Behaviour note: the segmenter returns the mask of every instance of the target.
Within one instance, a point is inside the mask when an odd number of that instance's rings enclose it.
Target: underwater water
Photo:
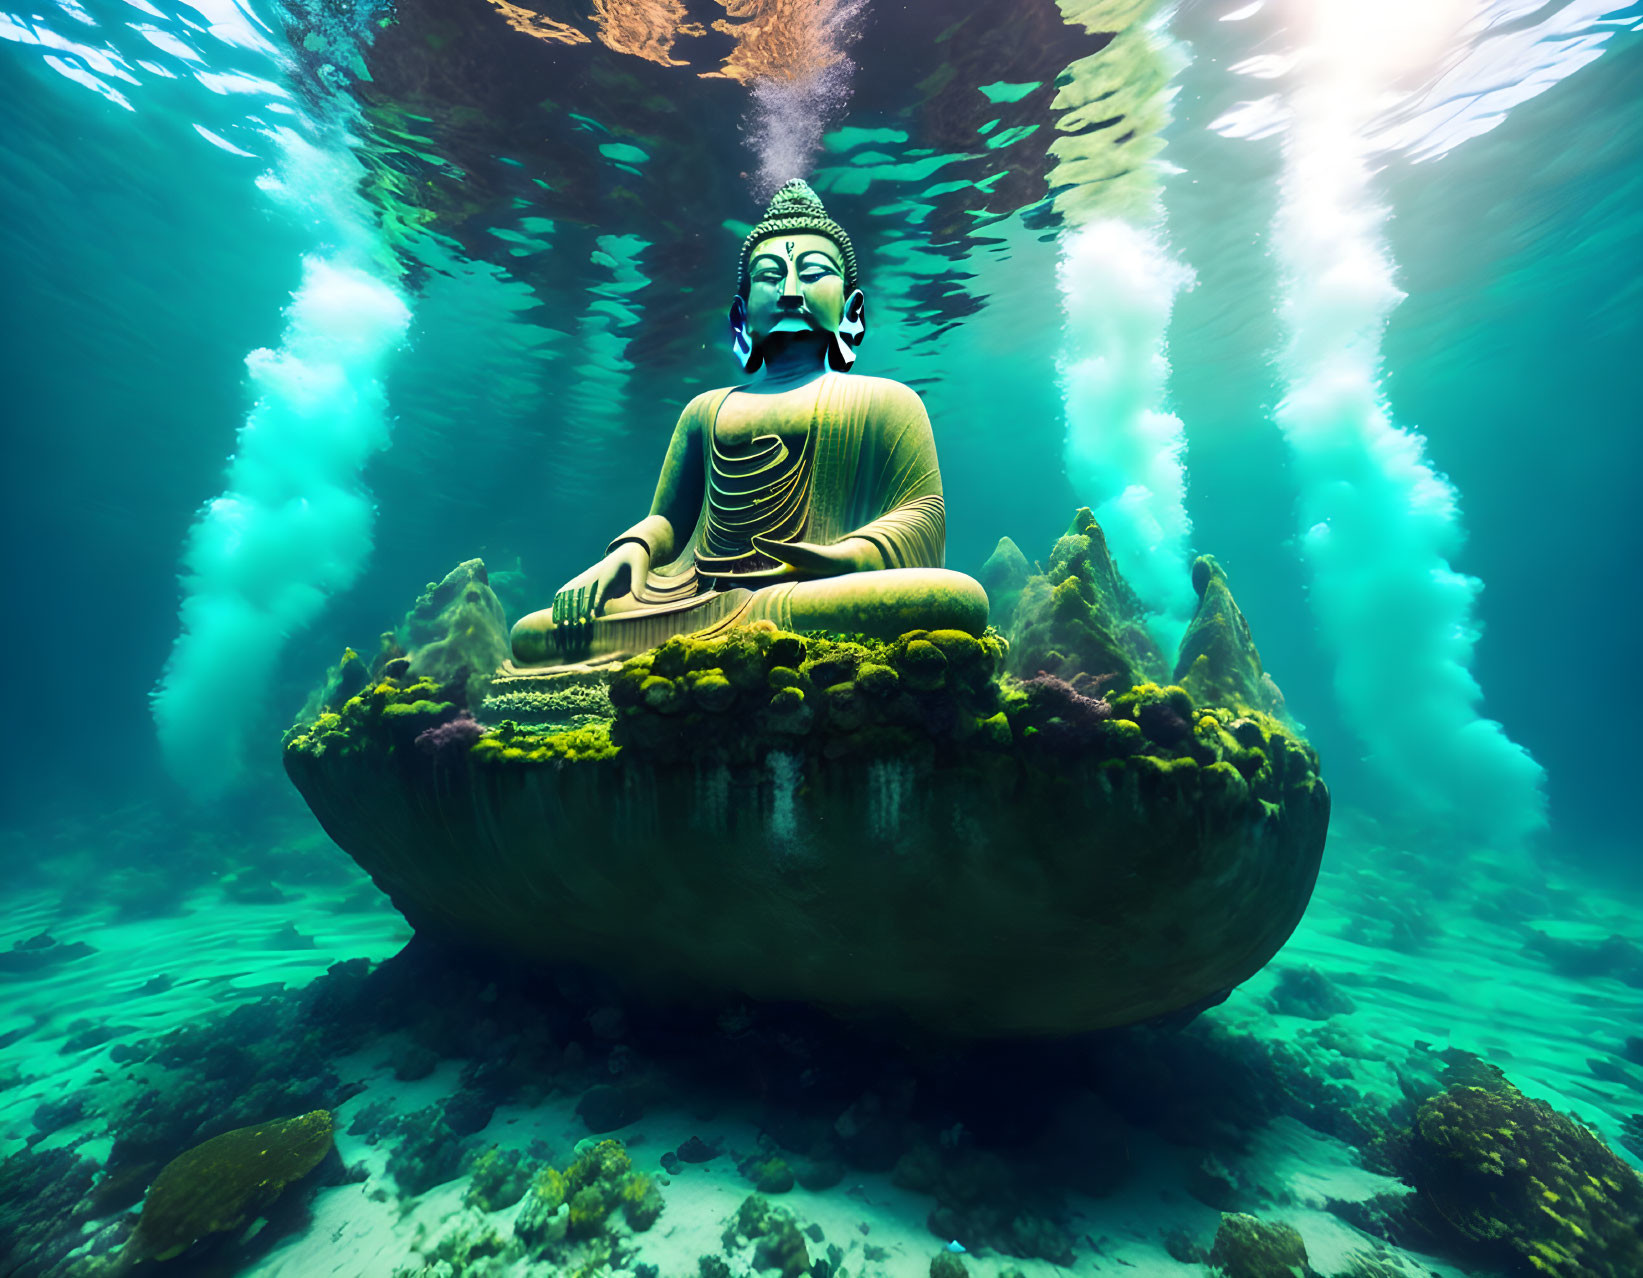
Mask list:
[[[507,1275],[895,1278],[1095,1273],[1617,1275],[1643,1272],[1643,895],[1627,707],[1639,625],[1634,480],[1643,456],[1643,7],[1606,0],[1263,0],[1152,6],[1144,0],[548,0],[6,1],[0,11],[5,536],[18,569],[5,647],[15,688],[41,699],[5,743],[0,831],[0,1274]],[[1022,948],[972,927],[961,940],[974,1015],[903,1022],[886,1002],[760,998],[774,942],[730,903],[665,918],[670,883],[634,873],[609,908],[626,939],[589,968],[535,968],[504,945],[452,951],[412,937],[421,902],[287,779],[281,737],[343,701],[310,698],[346,646],[365,656],[455,564],[482,558],[508,623],[539,608],[648,509],[673,422],[696,394],[738,381],[725,323],[742,240],[790,177],[804,177],[854,239],[870,319],[856,372],[905,383],[924,399],[941,461],[948,568],[980,577],[1005,536],[1052,587],[1075,510],[1090,508],[1166,662],[1199,610],[1192,558],[1214,555],[1278,687],[1262,750],[1288,733],[1315,748],[1331,808],[1315,889],[1269,903],[1288,940],[1223,997],[1080,1033],[985,1035],[986,1015],[1060,997],[990,984]],[[893,899],[832,902],[913,945],[946,935],[971,864],[956,851]],[[1189,867],[1154,891],[1147,937],[1185,948],[1220,925]],[[862,763],[883,847],[916,843],[914,774]],[[445,757],[361,828],[438,829],[452,785]],[[610,975],[663,977],[743,944],[728,991],[662,1000]],[[761,832],[779,863],[806,790],[772,755]],[[515,905],[479,853],[438,891],[490,899],[499,938]],[[1013,858],[1100,835],[1024,809]],[[1190,723],[1140,698],[1135,723],[1230,741],[1192,685]],[[1078,685],[1101,733],[1127,713],[1123,688]],[[689,820],[642,836],[661,863]],[[588,865],[629,864],[580,827]],[[646,801],[631,788],[609,803],[612,830]],[[1006,750],[1030,748],[1001,710]],[[334,1133],[288,1125],[323,1110]]]

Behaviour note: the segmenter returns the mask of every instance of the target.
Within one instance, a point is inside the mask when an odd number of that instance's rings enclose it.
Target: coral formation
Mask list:
[[[654,1225],[665,1205],[655,1178],[634,1170],[623,1143],[614,1140],[590,1141],[578,1145],[578,1154],[566,1168],[544,1167],[532,1180],[514,1224],[514,1234],[538,1256],[550,1258],[563,1266],[598,1267],[600,1256],[608,1257],[616,1241],[611,1234],[611,1224],[619,1217],[632,1232],[644,1232]],[[562,1249],[568,1245],[584,1249],[573,1257]]]
[[[518,1150],[503,1151],[493,1145],[475,1159],[471,1169],[471,1182],[464,1198],[465,1203],[488,1213],[514,1206],[524,1195],[532,1180],[531,1170]]]
[[[755,1194],[745,1199],[724,1230],[723,1239],[726,1251],[734,1251],[749,1241],[754,1241],[752,1265],[755,1270],[776,1270],[785,1278],[798,1278],[810,1270],[811,1264],[804,1235],[792,1213],[783,1208],[771,1206],[762,1196]]]
[[[415,1196],[460,1175],[462,1148],[459,1137],[448,1125],[439,1107],[430,1106],[404,1115],[394,1126],[402,1138],[388,1158],[387,1169],[403,1193]]]
[[[414,738],[415,747],[431,755],[438,755],[449,752],[459,754],[464,752],[478,741],[484,730],[468,712],[463,711],[450,720],[425,729]]]
[[[761,1194],[779,1194],[788,1192],[794,1188],[796,1181],[794,1173],[786,1160],[778,1156],[768,1156],[760,1155],[745,1161],[740,1168],[743,1175],[754,1184],[756,1191]]]
[[[1016,1168],[996,1154],[950,1144],[945,1150],[921,1143],[900,1158],[895,1167],[892,1180],[901,1187],[932,1195],[938,1202],[927,1223],[937,1237],[962,1238],[970,1245],[990,1247],[1005,1254],[1025,1258],[1041,1258],[1058,1265],[1069,1265],[1073,1258],[1072,1238],[1044,1213],[1055,1209],[1056,1196],[1047,1185],[1024,1179]]]

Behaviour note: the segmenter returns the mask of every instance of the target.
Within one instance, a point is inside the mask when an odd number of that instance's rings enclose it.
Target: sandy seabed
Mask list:
[[[1585,1121],[1635,1168],[1640,1158],[1625,1143],[1624,1120],[1642,1107],[1643,1069],[1622,1053],[1643,1022],[1643,992],[1617,974],[1575,975],[1546,955],[1587,952],[1615,935],[1636,942],[1642,927],[1634,900],[1522,858],[1475,856],[1431,870],[1414,853],[1387,848],[1367,824],[1338,821],[1306,919],[1276,961],[1204,1016],[1236,1033],[1299,1046],[1365,1097],[1391,1108],[1401,1099],[1396,1067],[1417,1043],[1466,1050],[1502,1068],[1521,1090]],[[120,1049],[278,992],[304,988],[341,960],[385,961],[405,946],[410,931],[385,900],[334,872],[315,882],[274,883],[283,900],[249,901],[207,881],[187,892],[161,917],[135,917],[42,880],[0,899],[0,952],[47,933],[59,947],[83,942],[92,949],[30,970],[0,971],[0,1156],[71,1146],[80,1157],[105,1161],[112,1145],[101,1100],[122,1078]],[[466,1203],[468,1173],[408,1196],[387,1169],[392,1143],[349,1130],[368,1105],[408,1115],[456,1094],[464,1061],[446,1058],[417,1082],[396,1081],[394,1063],[407,1044],[388,1035],[331,1064],[337,1075],[361,1088],[335,1111],[337,1152],[355,1180],[312,1190],[307,1221],[238,1271],[248,1278],[416,1274],[437,1242],[456,1231],[510,1231],[514,1206],[489,1215]],[[745,1116],[681,1093],[651,1102],[635,1123],[600,1135],[625,1142],[635,1167],[658,1174],[667,1206],[654,1228],[623,1240],[627,1276],[648,1263],[664,1278],[695,1278],[699,1256],[724,1253],[734,1276],[750,1273],[750,1250],[725,1252],[720,1235],[752,1188],[735,1158],[760,1148],[760,1130]],[[1400,1190],[1397,1182],[1364,1167],[1360,1151],[1284,1116],[1251,1133],[1242,1154],[1222,1156],[1243,1210],[1296,1227],[1318,1274],[1347,1273],[1355,1257],[1375,1256],[1394,1273],[1451,1275],[1486,1273],[1398,1250],[1348,1224],[1338,1206]],[[1171,1234],[1209,1246],[1222,1214],[1189,1193],[1197,1150],[1138,1129],[1131,1136],[1128,1171],[1115,1193],[1097,1199],[1068,1194],[1055,1210],[1074,1243],[1074,1273],[1206,1274],[1205,1265],[1173,1259],[1164,1242]],[[923,1278],[946,1242],[926,1226],[934,1200],[895,1185],[890,1174],[848,1171],[836,1188],[772,1196],[810,1230],[812,1255],[833,1247],[851,1278]],[[562,1167],[589,1134],[574,1093],[554,1092],[530,1105],[501,1104],[469,1145],[542,1153]],[[1356,1006],[1321,1019],[1274,1010],[1285,969],[1314,969]],[[962,1259],[977,1278],[1013,1270],[1037,1278],[1059,1267],[968,1245]],[[725,1156],[660,1173],[661,1159],[693,1136],[725,1150]],[[465,1272],[493,1276],[550,1272],[542,1261],[490,1257]],[[315,857],[340,857],[314,828],[294,822],[287,837]],[[44,1130],[36,1114],[77,1097],[82,1112]],[[1481,907],[1510,897],[1513,910]]]

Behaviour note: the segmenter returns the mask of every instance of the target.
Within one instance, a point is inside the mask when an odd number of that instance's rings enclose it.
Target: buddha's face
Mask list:
[[[768,237],[755,245],[749,259],[749,290],[746,305],[746,332],[755,350],[773,333],[837,333],[844,319],[845,304],[844,279],[840,251],[830,239],[813,233],[789,234]]]

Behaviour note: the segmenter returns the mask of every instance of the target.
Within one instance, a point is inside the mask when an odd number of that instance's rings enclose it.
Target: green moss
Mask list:
[[[872,654],[863,644],[848,642],[838,642],[826,645],[817,655],[809,658],[802,667],[802,674],[817,688],[826,688],[853,680],[862,663],[870,661]]]
[[[892,666],[876,662],[864,662],[858,669],[855,683],[860,690],[870,696],[880,700],[893,696],[900,690],[901,684],[900,677]]]
[[[737,690],[718,667],[690,674],[689,683],[693,704],[710,713],[719,713],[729,709],[734,704]]]
[[[656,673],[645,678],[640,687],[641,699],[647,707],[659,713],[668,714],[684,708],[684,698],[681,687],[671,678]]]
[[[436,702],[425,698],[412,701],[392,701],[382,706],[381,713],[386,719],[418,719],[428,721],[437,721],[450,717],[455,711],[456,707],[450,702]]]
[[[1109,686],[1110,719],[1088,712],[1077,723],[1005,673],[1019,654],[997,633],[913,630],[889,642],[857,635],[793,634],[763,622],[711,636],[681,636],[621,664],[607,686],[615,718],[560,731],[505,722],[484,731],[467,755],[474,768],[586,766],[619,759],[625,749],[658,764],[760,766],[774,749],[815,759],[896,757],[921,768],[958,761],[995,771],[1013,766],[1061,773],[1089,764],[1119,783],[1128,771],[1153,783],[1172,779],[1193,802],[1195,784],[1218,802],[1280,804],[1288,794],[1311,794],[1319,786],[1316,756],[1273,714],[1252,706],[1206,704],[1186,686],[1161,682],[1143,646],[1121,644],[1127,667],[1149,675]],[[417,732],[448,717],[461,699],[426,677],[412,679],[400,659],[340,708],[322,711],[286,737],[288,761],[335,752],[408,750]],[[1087,619],[1111,603],[1121,621],[1128,606],[1108,570],[1096,527],[1081,517],[1052,557],[1061,607]],[[1022,615],[1034,615],[1026,589]]]
[[[948,659],[939,647],[923,638],[914,638],[906,643],[901,654],[901,674],[908,686],[918,691],[933,691],[944,686],[947,677]]]
[[[1184,688],[1176,685],[1161,686],[1147,682],[1130,687],[1127,691],[1111,695],[1107,698],[1116,718],[1137,722],[1145,709],[1156,706],[1165,708],[1185,723],[1191,723],[1194,717],[1193,701]]]
[[[478,764],[537,765],[562,761],[587,762],[613,758],[620,752],[612,740],[609,723],[597,723],[585,727],[555,732],[525,728],[511,722],[505,722],[494,731],[483,736],[475,743],[470,752]]]
[[[131,1259],[165,1260],[177,1256],[209,1234],[236,1230],[273,1202],[287,1185],[311,1172],[333,1147],[333,1121],[329,1111],[317,1110],[300,1117],[229,1131],[181,1154],[162,1169],[150,1189],[127,1250]]]

